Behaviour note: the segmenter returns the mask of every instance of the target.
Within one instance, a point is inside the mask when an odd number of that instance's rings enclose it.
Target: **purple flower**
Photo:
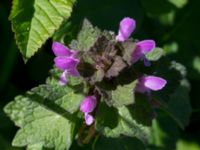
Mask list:
[[[62,75],[61,75],[59,83],[61,84],[59,85],[65,85],[67,82],[67,78],[69,75],[74,76],[79,76],[79,73],[77,69],[76,69],[79,62],[79,59],[76,58],[77,56],[78,51],[69,49],[63,45],[57,42],[53,42],[52,49],[56,57],[54,60],[55,66],[59,69],[63,71]]]
[[[165,87],[165,86],[167,82],[165,79],[159,77],[153,76],[144,76],[140,78],[139,77],[138,82],[135,89],[138,92],[143,93],[151,91],[151,90],[156,91],[160,90]]]
[[[122,42],[123,42],[128,39],[134,30],[135,30],[136,24],[135,20],[131,18],[127,17],[125,17],[120,23],[119,32],[118,30],[118,35],[116,36],[116,40]]]
[[[144,40],[136,43],[136,47],[132,55],[133,61],[133,63],[137,62],[139,60],[143,60],[145,65],[146,66],[150,66],[150,63],[145,56],[145,55],[153,50],[156,46],[155,41],[153,40]]]
[[[90,113],[95,109],[97,102],[96,97],[94,96],[89,96],[85,97],[80,106],[80,111],[82,111],[84,113],[85,121],[87,125],[91,125],[92,124],[94,120],[93,116],[88,113]]]

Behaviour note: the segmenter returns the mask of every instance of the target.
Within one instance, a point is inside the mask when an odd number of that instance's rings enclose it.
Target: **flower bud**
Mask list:
[[[119,32],[118,30],[118,35],[116,36],[116,40],[122,42],[128,39],[134,30],[136,26],[136,23],[134,19],[127,17],[125,17],[120,23]]]
[[[88,96],[86,97],[85,97],[80,106],[80,110],[84,113],[89,113],[93,111],[96,106],[97,102],[96,97],[94,96]]]

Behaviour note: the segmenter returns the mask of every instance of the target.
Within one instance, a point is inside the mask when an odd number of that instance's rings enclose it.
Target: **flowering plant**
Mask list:
[[[102,31],[98,27],[94,27],[86,18],[83,22],[82,27],[76,38],[69,42],[65,42],[63,39],[66,35],[62,32],[64,27],[62,26],[55,32],[49,30],[56,25],[50,26],[45,33],[53,37],[52,46],[52,51],[55,55],[53,68],[50,72],[50,77],[47,78],[46,83],[32,89],[23,95],[16,96],[15,100],[6,105],[4,110],[20,129],[17,132],[12,144],[19,147],[25,146],[29,149],[35,149],[39,150],[48,148],[57,150],[72,149],[83,147],[90,149],[103,149],[106,142],[115,143],[118,149],[130,149],[134,146],[142,150],[152,145],[153,133],[156,123],[157,118],[163,113],[167,114],[183,129],[187,124],[189,118],[183,119],[175,109],[174,104],[179,109],[179,105],[175,98],[178,93],[183,92],[187,97],[189,85],[185,77],[186,73],[185,68],[180,64],[174,61],[167,59],[163,50],[156,46],[156,42],[151,39],[140,40],[136,39],[131,36],[136,28],[136,21],[132,18],[126,17],[120,20],[118,34],[106,30]],[[36,51],[34,44],[38,42],[37,46],[44,42],[45,38],[34,42],[30,39],[29,44],[33,42],[27,51],[23,51],[24,46],[24,42],[18,43],[25,60],[29,59]],[[50,5],[55,6],[58,12],[67,13],[63,10],[58,10],[59,6],[65,3],[55,3],[53,0]],[[24,37],[17,32],[20,26],[17,24],[13,23],[13,28],[16,32],[16,37]],[[189,104],[185,112],[186,116],[191,113]],[[15,19],[21,15],[19,10],[19,14],[12,16]],[[33,23],[38,21],[37,17],[33,18]],[[62,20],[62,16],[57,15],[58,20]],[[30,30],[37,35],[39,34],[33,29]],[[118,143],[126,143],[122,145]],[[40,9],[36,7],[36,10]]]

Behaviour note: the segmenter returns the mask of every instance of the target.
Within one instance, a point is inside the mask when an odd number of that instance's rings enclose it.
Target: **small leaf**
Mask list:
[[[136,85],[136,82],[138,81],[134,81],[130,83],[125,85],[120,85],[115,89],[117,90],[114,90],[111,92],[112,96],[112,102],[115,107],[120,107],[124,105],[126,105],[133,104],[134,102],[135,97],[134,92],[134,90],[133,90]]]
[[[100,34],[100,30],[96,27],[92,27],[94,26],[86,19],[84,19],[81,31],[79,33],[77,38],[78,44],[77,49],[81,51],[86,51],[88,50],[93,46],[97,39]]]
[[[14,32],[15,32],[15,36],[17,43],[18,46],[25,60],[27,60],[37,52],[38,50],[47,39],[53,35],[53,34],[59,27],[62,24],[63,20],[69,18],[71,13],[73,4],[74,4],[75,0],[31,0],[28,2],[25,0],[13,0],[13,4],[10,19],[12,23],[12,27]]]
[[[146,55],[147,59],[150,61],[156,61],[160,59],[163,55],[163,49],[156,47],[158,48],[153,49],[153,51],[152,51]]]

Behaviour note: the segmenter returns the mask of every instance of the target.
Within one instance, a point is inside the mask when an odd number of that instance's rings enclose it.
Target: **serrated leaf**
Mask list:
[[[156,47],[158,48],[153,49],[153,51],[152,51],[146,55],[147,59],[150,61],[156,61],[160,59],[163,55],[163,49]]]
[[[134,119],[127,108],[124,106],[119,108],[118,109],[118,121],[119,119],[117,126],[114,128],[110,128],[109,126],[105,126],[102,124],[98,124],[98,122],[97,120],[96,126],[97,130],[98,130],[105,136],[111,138],[117,138],[121,136],[121,135],[125,135],[131,137],[135,137],[142,141],[145,144],[147,144],[148,139],[150,135],[150,128],[141,124],[137,123],[136,119],[135,121]],[[110,119],[112,119],[111,117]]]
[[[97,27],[93,27],[93,25],[86,19],[84,19],[81,31],[79,33],[77,39],[78,42],[77,49],[81,51],[86,51],[88,50],[93,46],[101,32],[100,31]]]
[[[31,0],[27,2],[26,0],[13,0],[13,4],[10,19],[12,23],[12,27],[14,32],[15,32],[15,36],[17,43],[18,46],[25,60],[29,59],[30,57],[34,55],[46,40],[53,35],[53,34],[59,27],[62,23],[64,19],[66,19],[71,16],[70,15],[72,10],[73,3],[74,5],[75,0]]]
[[[56,150],[60,150],[69,149],[72,142],[73,126],[75,117],[73,113],[78,110],[80,103],[83,98],[80,89],[83,87],[79,86],[74,90],[68,86],[64,87],[58,85],[54,79],[49,79],[46,84],[35,88],[28,92],[27,92],[25,96],[20,95],[16,97],[14,101],[10,102],[5,108],[4,110],[9,117],[14,121],[16,125],[20,127],[20,129],[17,133],[13,141],[13,145],[21,147],[24,146],[30,146],[34,144],[38,145],[42,143],[42,147],[53,148]]]
[[[134,102],[135,97],[134,92],[134,90],[133,90],[136,85],[136,82],[138,81],[132,81],[132,82],[128,84],[122,85],[117,86],[116,90],[114,90],[111,92],[112,98],[112,102],[115,107],[120,107],[124,105],[126,105],[133,104]]]

